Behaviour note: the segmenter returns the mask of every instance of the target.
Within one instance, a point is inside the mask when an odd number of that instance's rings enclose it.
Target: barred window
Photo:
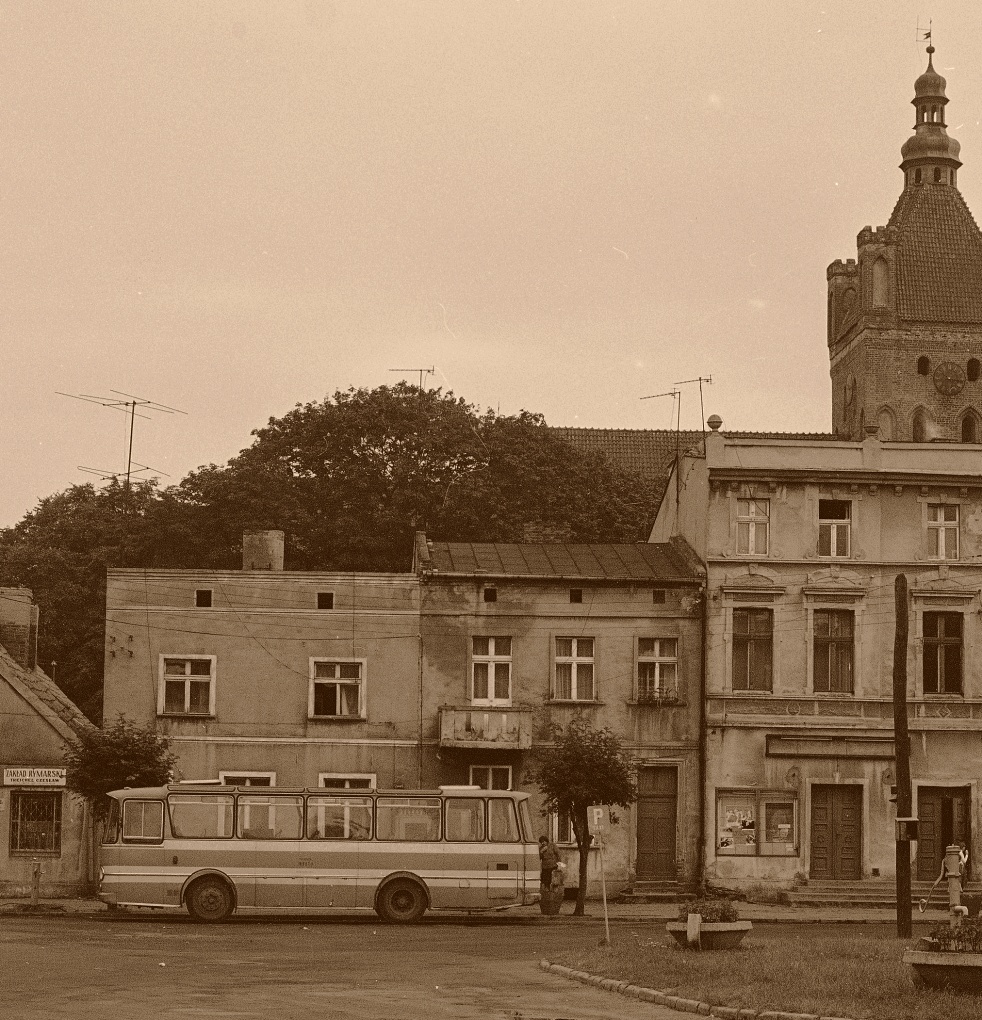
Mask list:
[[[60,854],[62,834],[62,794],[58,792],[37,792],[13,791],[11,797],[10,839],[9,846],[10,853],[31,853]]]

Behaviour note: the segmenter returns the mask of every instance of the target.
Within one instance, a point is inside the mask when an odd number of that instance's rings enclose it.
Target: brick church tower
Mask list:
[[[915,82],[915,133],[902,147],[903,190],[886,227],[863,227],[857,238],[858,258],[833,262],[828,268],[828,339],[831,367],[833,432],[856,441],[875,426],[882,440],[925,442],[936,440],[982,444],[982,235],[957,186],[960,144],[947,135],[945,120],[945,79],[933,69],[931,45],[927,46],[928,68]]]

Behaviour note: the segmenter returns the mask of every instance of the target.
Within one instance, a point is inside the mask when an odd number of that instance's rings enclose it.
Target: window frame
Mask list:
[[[738,556],[765,557],[769,555],[770,547],[771,502],[770,498],[760,498],[748,496],[740,496],[735,499],[736,549]],[[765,510],[763,516],[758,516],[756,511],[761,504]],[[758,548],[758,533],[763,535],[762,548]],[[746,530],[746,542],[742,541],[744,530]],[[741,507],[746,504],[746,511],[741,513]]]
[[[373,791],[378,789],[376,773],[346,773],[322,772],[318,774],[317,788],[335,791],[349,791],[360,792],[364,790]],[[368,786],[328,786],[326,780],[342,780],[349,784],[352,780],[360,782],[367,782]]]
[[[158,657],[158,682],[157,715],[177,718],[200,719],[213,718],[216,713],[217,655],[193,653],[160,653]],[[178,679],[179,675],[167,673],[166,664],[167,660],[206,661],[210,663],[208,679],[209,687],[208,708],[207,712],[193,712],[189,710],[190,702],[191,682],[196,679],[200,683],[204,678],[200,674],[196,675],[189,672],[185,674],[184,711],[171,711],[166,708],[166,695],[168,679],[172,682]]]
[[[760,789],[751,787],[723,787],[715,789],[714,832],[714,853],[717,858],[744,857],[778,857],[791,858],[800,857],[802,853],[800,796],[797,790]],[[791,841],[759,839],[758,835],[762,832],[767,835],[767,813],[764,809],[769,804],[783,805],[791,803]],[[737,829],[733,826],[739,819],[735,816],[733,824],[723,817],[723,811],[727,798],[732,806],[739,801],[752,804],[751,825]],[[723,846],[721,833],[750,832],[754,833],[752,841],[745,836],[743,843],[735,841],[729,846]],[[769,845],[776,847],[783,845],[786,850],[766,852],[763,848]],[[740,846],[753,849],[737,850]]]
[[[476,763],[469,765],[468,774],[469,784],[487,790],[512,790],[514,775],[512,765],[505,765],[490,763]],[[475,780],[475,770],[488,770],[490,781],[491,775],[494,771],[504,771],[507,775],[507,785],[503,787],[490,785],[482,787],[481,783]]]
[[[322,590],[315,593],[315,606],[318,611],[331,611],[335,609],[335,594],[333,590]]]
[[[730,661],[729,666],[729,685],[732,692],[751,694],[773,694],[775,685],[775,611],[773,605],[740,604],[729,608]],[[750,657],[755,644],[753,631],[748,620],[748,628],[746,632],[737,630],[737,616],[744,613],[753,614],[767,614],[770,619],[770,628],[766,635],[766,640],[770,647],[768,676],[770,681],[766,687],[752,687],[752,662]],[[742,645],[746,640],[748,658],[746,670],[747,686],[737,686],[736,679],[738,656],[738,642]],[[765,638],[762,631],[758,641],[763,642]]]
[[[810,674],[812,694],[854,696],[856,692],[857,676],[857,647],[858,621],[856,609],[852,606],[815,605],[809,607],[809,646],[811,653],[811,663]],[[847,646],[849,653],[849,688],[833,687],[832,668],[832,652],[837,649],[841,653]],[[818,682],[819,647],[821,643],[827,651],[827,687],[820,688]],[[848,617],[850,621],[850,631],[847,637],[833,634],[831,624],[834,618]],[[817,619],[827,617],[831,620],[828,634],[820,634]]]
[[[553,652],[551,701],[572,704],[595,704],[598,700],[597,663],[597,637],[584,635],[576,636],[561,634],[553,636],[552,643]],[[560,665],[570,665],[570,697],[561,697],[558,692],[558,669]],[[591,697],[587,698],[577,696],[580,685],[578,679],[581,666],[589,665]],[[560,655],[558,641],[571,641],[571,655]],[[590,655],[579,655],[579,645],[580,641],[589,641],[592,650]]]
[[[470,705],[492,707],[511,707],[513,694],[513,665],[514,639],[511,635],[499,634],[495,635],[471,635],[469,642],[470,659],[468,672],[469,686]],[[475,693],[476,667],[480,664],[487,665],[487,696],[479,699]],[[496,693],[497,667],[507,665],[508,693],[506,697],[498,697]],[[488,641],[488,653],[479,653],[475,651],[475,641]],[[508,640],[508,654],[498,654],[497,641]]]
[[[218,776],[223,785],[254,787],[262,789],[267,788],[272,788],[276,786],[276,771],[255,771],[231,769],[219,770]],[[237,778],[243,778],[248,780],[257,779],[268,779],[269,783],[254,783],[248,782],[241,784],[230,782],[228,777]]]
[[[635,658],[634,679],[635,686],[634,697],[637,704],[656,704],[668,702],[677,702],[681,700],[680,666],[682,641],[679,635],[650,634],[652,635],[636,635],[634,643]],[[641,664],[654,664],[656,673],[655,690],[653,694],[642,691]],[[669,685],[665,685],[661,676],[662,671],[661,666],[669,664],[674,665],[674,681]],[[675,642],[675,656],[660,655],[660,643],[666,641]],[[655,641],[659,643],[655,654],[643,654],[640,645],[645,641]]]
[[[213,608],[214,600],[214,588],[195,588],[194,601],[195,608]]]
[[[851,540],[855,506],[853,500],[832,498],[818,498],[818,532],[817,554],[821,559],[849,559],[852,554],[852,544]],[[835,503],[842,504],[848,509],[848,515],[845,519],[828,517],[822,517],[822,503]],[[823,533],[826,529],[829,534],[829,552],[822,552],[823,538]],[[840,551],[838,536],[845,535],[845,551]]]
[[[960,557],[960,504],[952,501],[930,502],[925,504],[928,550],[928,557],[934,561],[957,561]],[[948,555],[947,542],[950,533],[954,535],[954,555]],[[954,513],[953,521],[945,520],[945,513],[950,510]],[[932,519],[932,514],[939,511],[940,520]]]
[[[351,658],[335,656],[311,656],[308,661],[309,665],[309,679],[307,717],[309,721],[328,721],[332,722],[363,721],[367,718],[367,658]],[[332,664],[338,666],[358,665],[359,669],[359,676],[357,680],[358,692],[358,705],[356,714],[347,714],[343,713],[329,714],[315,712],[317,685],[353,686],[355,682],[350,678],[344,678],[339,675],[334,677],[317,677],[317,664]],[[343,704],[339,691],[336,703],[339,708]]]
[[[966,612],[946,606],[933,608],[923,608],[919,610],[920,648],[919,660],[921,693],[925,696],[936,697],[964,697],[965,685],[965,624]],[[930,617],[959,619],[959,631],[957,642],[943,633],[939,636],[927,635],[926,621]],[[947,659],[943,649],[956,646],[959,650],[958,665],[958,690],[947,689]],[[928,655],[931,648],[935,649],[935,672],[937,689],[929,691],[926,683]]]
[[[56,858],[62,856],[64,829],[64,799],[62,790],[38,789],[12,789],[10,799],[8,839],[8,857],[33,857]],[[51,805],[51,836],[46,846],[42,848],[24,845],[25,821],[21,804],[33,798]]]

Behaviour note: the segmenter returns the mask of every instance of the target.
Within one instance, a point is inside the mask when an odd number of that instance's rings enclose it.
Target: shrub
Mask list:
[[[731,899],[697,899],[680,904],[678,920],[685,922],[689,914],[696,913],[701,915],[703,923],[726,923],[738,921],[738,911]]]
[[[963,921],[959,926],[952,927],[947,923],[938,924],[930,933],[930,937],[934,942],[936,951],[974,953],[982,952],[982,921],[976,919]]]

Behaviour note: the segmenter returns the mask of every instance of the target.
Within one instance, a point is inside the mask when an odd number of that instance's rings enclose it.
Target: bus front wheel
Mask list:
[[[378,893],[376,910],[384,920],[395,923],[412,923],[418,921],[425,912],[427,905],[425,892],[417,883],[407,879],[399,879],[389,883]]]
[[[214,877],[206,877],[196,880],[189,889],[186,896],[186,905],[189,913],[196,921],[208,923],[222,922],[231,914],[234,906],[232,893],[226,882]]]

